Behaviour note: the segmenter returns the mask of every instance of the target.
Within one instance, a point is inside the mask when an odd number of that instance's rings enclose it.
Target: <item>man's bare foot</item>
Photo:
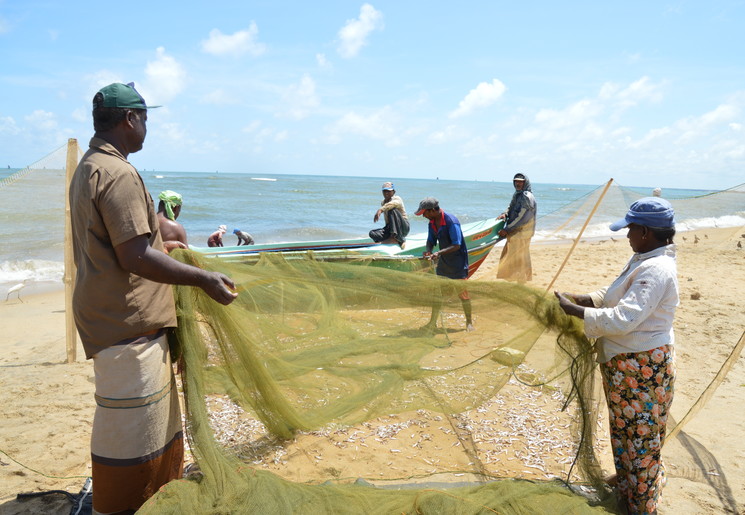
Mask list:
[[[469,323],[468,325],[467,323],[466,330],[468,332],[470,332],[475,330],[475,328],[473,324]]]

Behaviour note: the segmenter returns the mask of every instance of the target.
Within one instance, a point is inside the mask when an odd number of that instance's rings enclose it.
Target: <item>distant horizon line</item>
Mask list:
[[[381,180],[387,178],[393,180],[432,180],[456,182],[480,182],[500,184],[512,184],[509,180],[505,181],[474,179],[457,179],[436,177],[432,178],[354,175],[310,173],[265,172],[259,173],[247,171],[223,171],[215,170],[214,172],[206,171],[180,170],[160,170],[143,168],[136,170],[140,173],[159,174],[202,174],[251,175],[256,177],[269,176],[319,177],[339,177]],[[614,184],[627,188],[639,190],[660,188],[664,190],[684,191],[711,192],[725,191],[740,186],[745,183],[737,184],[721,190],[698,188],[688,188],[659,186],[629,186],[621,184],[614,180]],[[532,184],[561,185],[595,187],[602,186],[608,180],[594,184],[574,182],[563,182],[559,183],[549,182],[539,182],[531,180]],[[8,171],[10,175],[29,167],[18,168],[9,166],[2,171]]]

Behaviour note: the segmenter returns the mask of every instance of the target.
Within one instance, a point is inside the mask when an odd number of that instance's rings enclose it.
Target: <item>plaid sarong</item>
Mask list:
[[[95,397],[97,405],[94,418],[91,441],[93,492],[93,514],[105,514],[137,509],[164,484],[183,475],[183,436],[179,403],[166,335],[162,332],[152,336],[145,336],[122,342],[99,352],[93,357],[96,389]]]

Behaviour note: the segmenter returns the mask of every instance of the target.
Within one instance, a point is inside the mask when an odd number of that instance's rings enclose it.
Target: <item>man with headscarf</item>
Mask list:
[[[176,221],[180,214],[182,203],[182,197],[179,193],[169,190],[165,190],[159,194],[158,214],[159,226],[164,245],[169,252],[173,248],[187,248],[187,239],[185,230],[182,224]]]
[[[378,222],[381,214],[384,216],[385,224],[384,228],[374,229],[369,232],[369,237],[377,243],[391,244],[397,244],[403,248],[406,237],[410,230],[410,224],[405,209],[403,201],[396,193],[395,188],[392,182],[385,182],[382,186],[382,191],[383,199],[379,208],[374,216],[374,222]]]
[[[535,231],[535,220],[537,209],[536,200],[532,193],[530,181],[523,173],[517,173],[513,179],[515,191],[507,211],[501,214],[498,219],[507,219],[503,229],[499,231],[499,235],[507,239],[501,255],[497,274],[497,278],[524,283],[532,280],[532,268],[529,250],[530,241]]]

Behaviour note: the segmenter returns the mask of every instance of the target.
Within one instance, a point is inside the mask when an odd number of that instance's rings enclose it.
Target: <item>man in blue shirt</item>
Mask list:
[[[441,210],[437,198],[427,197],[420,202],[416,215],[423,216],[429,220],[428,237],[425,251],[423,256],[436,262],[436,271],[437,275],[455,279],[467,279],[469,270],[468,261],[468,254],[460,224],[457,218]],[[471,302],[467,291],[464,287],[458,295],[462,302],[466,318],[466,331],[473,331]],[[422,329],[428,332],[434,332],[441,307],[443,301],[439,297],[434,300],[432,312],[430,320]],[[433,253],[433,249],[437,243],[440,249]]]

